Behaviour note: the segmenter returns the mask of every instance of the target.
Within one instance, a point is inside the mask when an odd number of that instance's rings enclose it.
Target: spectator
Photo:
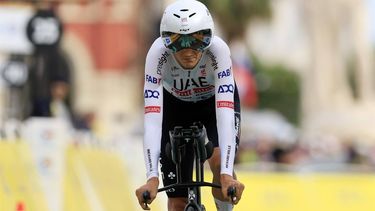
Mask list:
[[[60,78],[55,80],[51,82],[50,95],[49,97],[39,99],[34,102],[32,113],[32,116],[43,117],[54,117],[62,119],[66,121],[73,126],[73,117],[71,109],[68,102],[69,86],[66,80]]]

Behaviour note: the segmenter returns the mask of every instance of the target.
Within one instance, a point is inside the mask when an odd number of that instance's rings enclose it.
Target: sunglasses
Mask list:
[[[181,34],[170,32],[163,32],[162,35],[165,44],[167,48],[171,49],[172,51],[177,52],[183,49],[191,49],[199,51],[203,51],[204,50],[210,45],[211,41],[212,34],[210,29],[206,29],[208,30],[203,30],[189,34]]]

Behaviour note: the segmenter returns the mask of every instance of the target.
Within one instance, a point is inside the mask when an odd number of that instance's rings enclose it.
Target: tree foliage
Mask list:
[[[301,81],[298,74],[294,71],[287,68],[281,65],[273,65],[265,64],[259,60],[255,57],[253,57],[254,64],[254,68],[256,72],[259,99],[258,106],[259,109],[272,109],[279,112],[291,122],[295,124],[299,124],[300,116],[300,99]]]
[[[219,22],[228,40],[231,40],[244,35],[246,31],[246,27],[250,20],[257,18],[269,18],[271,15],[270,0],[199,0],[203,3],[206,4],[209,9],[213,15]]]

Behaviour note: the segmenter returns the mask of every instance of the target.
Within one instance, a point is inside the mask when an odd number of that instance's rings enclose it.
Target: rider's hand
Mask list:
[[[222,187],[221,190],[225,199],[228,201],[229,201],[234,204],[237,204],[241,198],[243,190],[244,190],[245,186],[240,182],[236,180],[231,176],[226,174],[221,174],[220,178],[220,182]],[[227,191],[229,187],[235,187],[236,189],[236,194],[234,200],[232,201],[231,197],[227,195]]]
[[[139,203],[141,207],[145,210],[150,210],[150,208],[146,206],[145,202],[143,198],[143,193],[147,191],[150,193],[150,200],[147,201],[147,204],[151,204],[151,203],[155,198],[157,194],[158,191],[159,181],[157,177],[153,177],[149,179],[146,184],[138,188],[135,193]]]

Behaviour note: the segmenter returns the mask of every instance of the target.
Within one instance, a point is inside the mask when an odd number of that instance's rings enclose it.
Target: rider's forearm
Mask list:
[[[163,99],[162,86],[156,84],[150,83],[145,83],[144,91],[145,95],[144,126],[144,138],[143,142],[144,152],[144,158],[146,166],[147,174],[147,178],[156,177],[158,176],[158,163],[160,155],[161,142],[162,130],[162,105]]]
[[[216,54],[218,61],[222,61],[218,65],[216,72],[215,79],[215,89],[216,111],[217,122],[218,138],[219,145],[221,153],[221,173],[231,175],[233,174],[233,167],[236,144],[235,126],[234,117],[234,99],[235,85],[230,54],[229,46],[223,47],[224,45],[219,49],[216,49],[214,45],[212,48],[212,52],[221,52]]]
[[[235,154],[236,142],[235,126],[234,111],[234,94],[233,96],[234,88],[234,83],[233,78],[228,77],[221,79],[221,82],[217,91],[219,94],[216,95],[216,110],[217,120],[218,138],[221,155],[221,173],[224,174],[232,175],[233,171],[233,166]],[[221,90],[220,87],[224,87],[229,86],[228,90]]]
[[[157,128],[153,127],[153,124],[149,122],[152,121],[152,118],[147,118],[145,115],[145,124],[144,145],[144,158],[146,166],[147,174],[146,172],[147,179],[149,179],[153,177],[158,177],[159,173],[158,172],[158,162],[160,154],[160,141],[155,141],[155,136],[157,137],[161,136],[160,132],[158,132]],[[159,139],[156,140],[160,140],[160,137]]]
[[[234,125],[234,121],[233,114],[231,114],[230,110],[225,110],[220,111],[219,108],[217,112],[221,115],[221,119],[222,118],[220,122],[218,122],[219,140],[221,159],[221,174],[226,174],[232,176],[233,174],[233,169],[234,161],[236,146],[235,140]]]

